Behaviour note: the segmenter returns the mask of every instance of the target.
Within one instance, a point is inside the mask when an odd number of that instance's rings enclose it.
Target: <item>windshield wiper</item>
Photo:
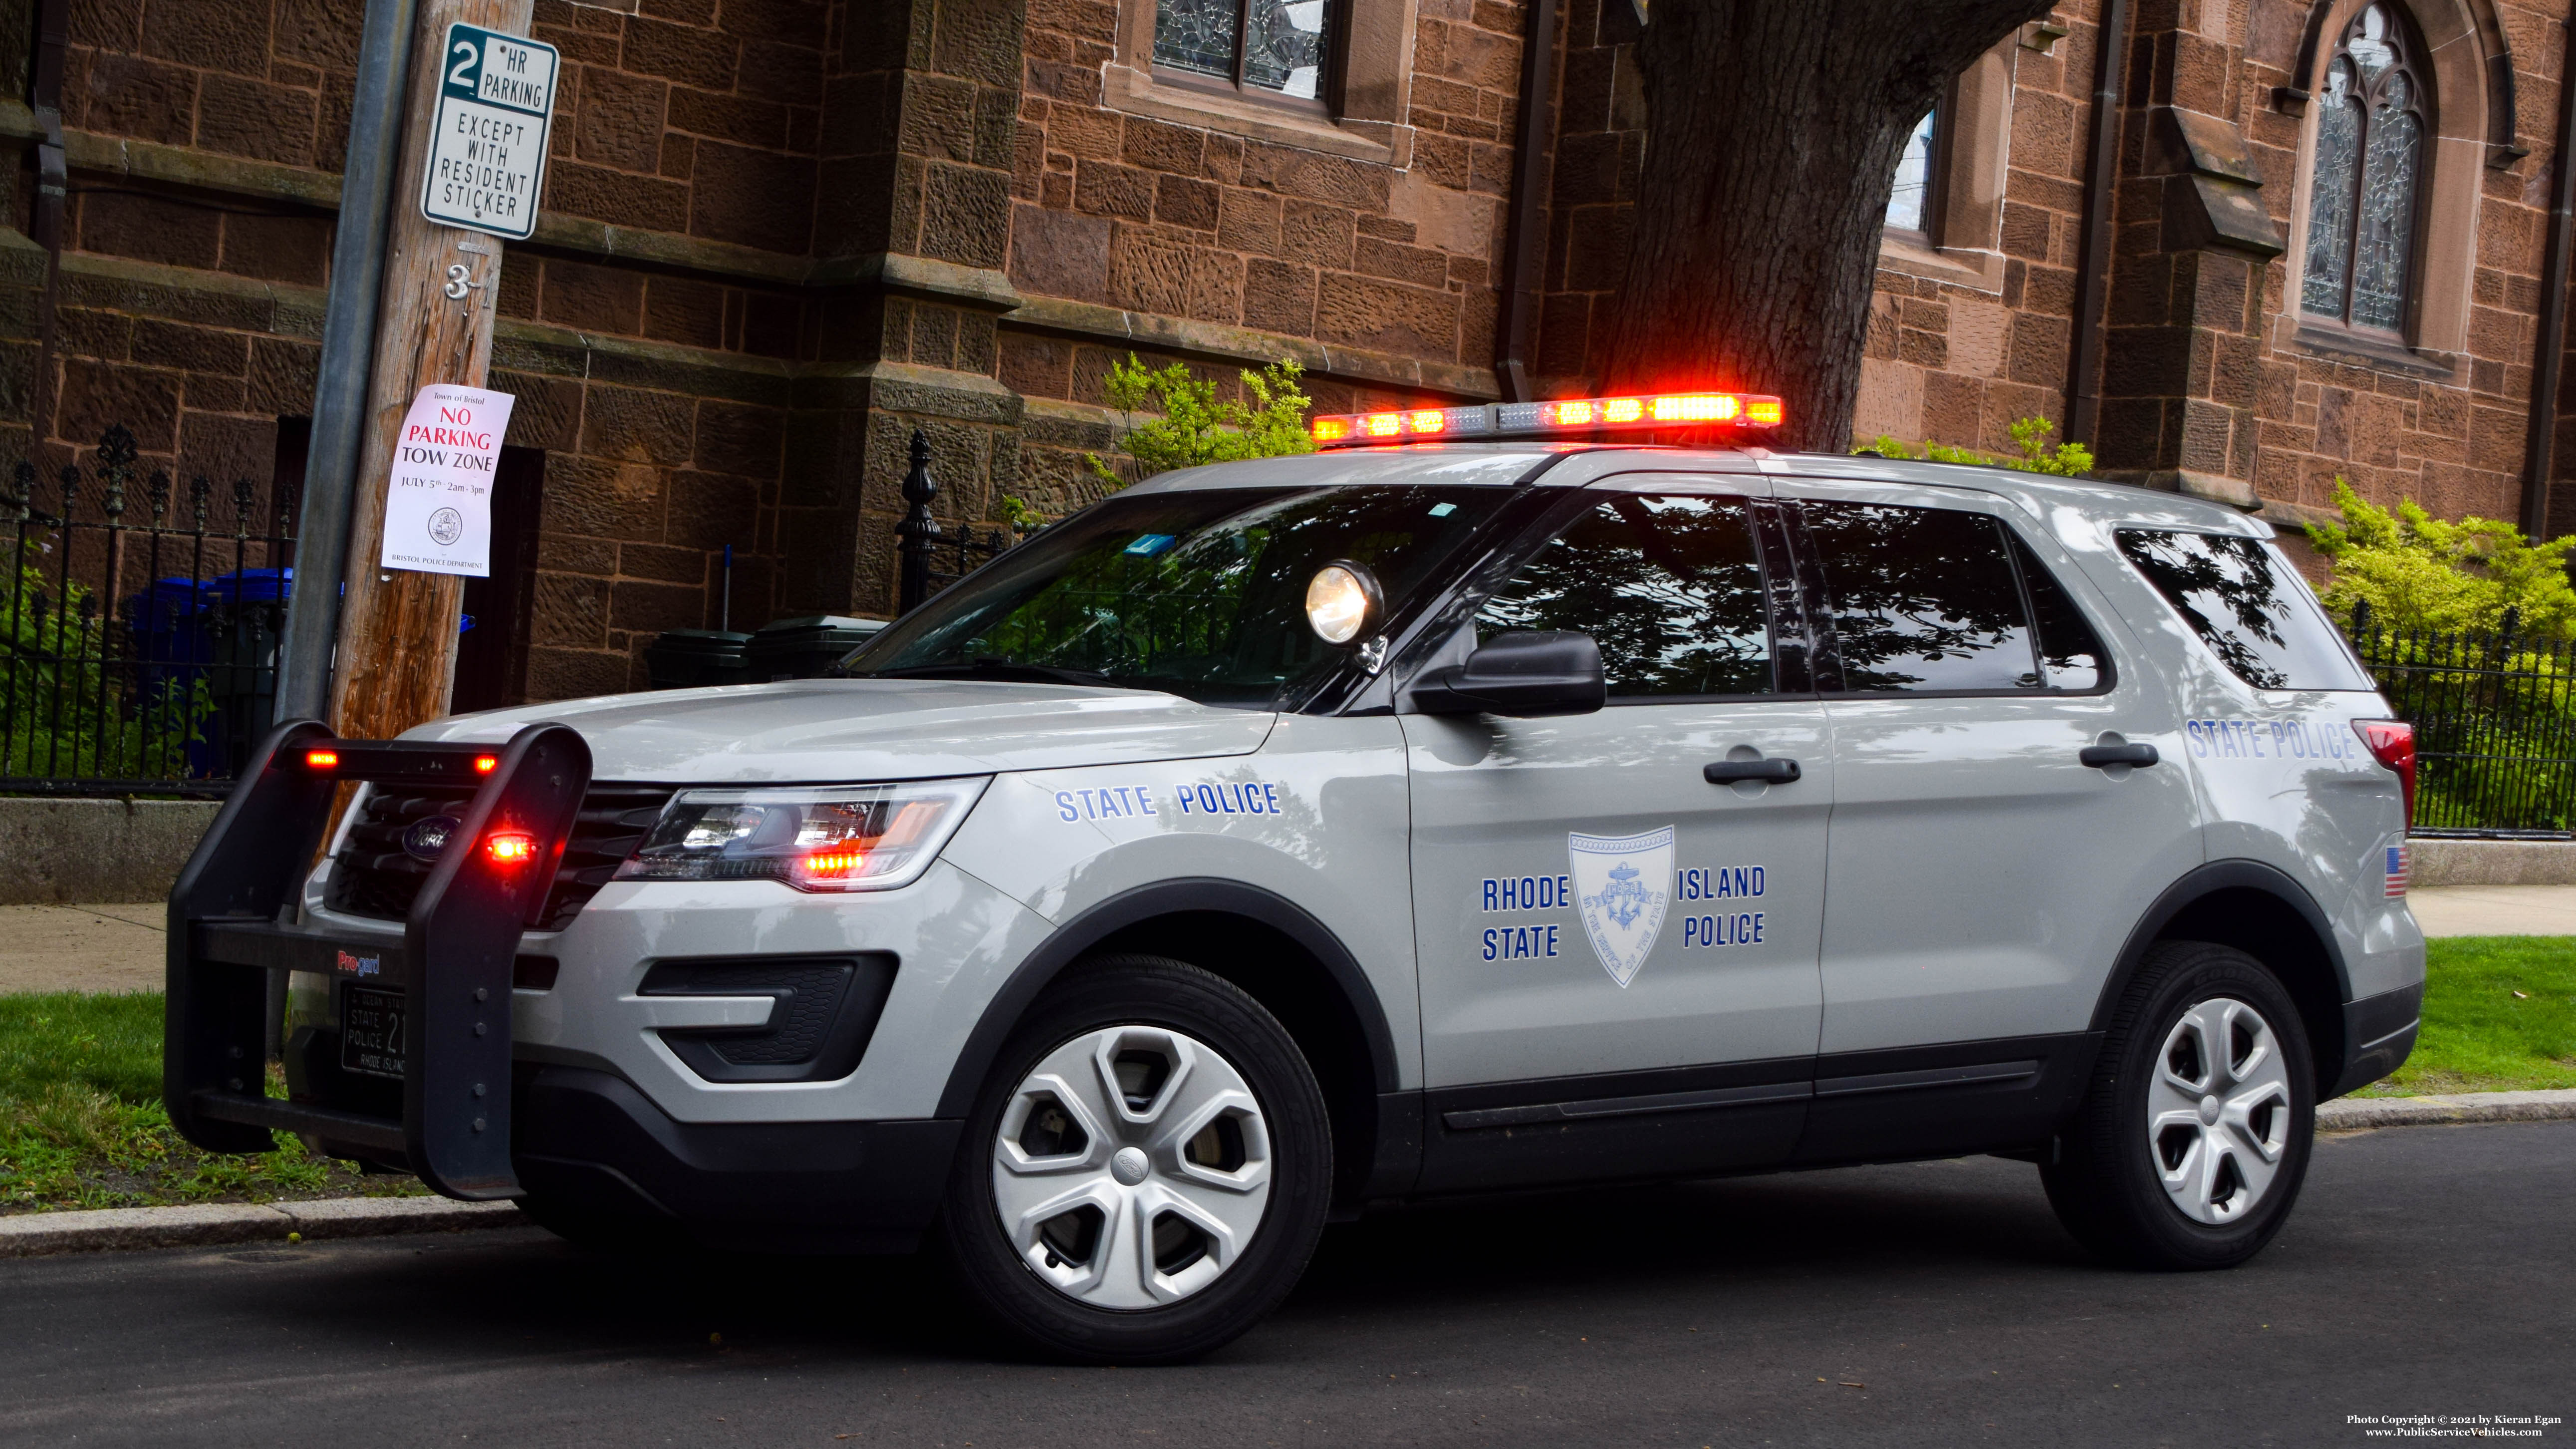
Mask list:
[[[866,678],[963,678],[1055,683],[1089,687],[1142,688],[1147,687],[1128,683],[1100,672],[1026,663],[986,655],[967,662],[950,662],[877,671]]]

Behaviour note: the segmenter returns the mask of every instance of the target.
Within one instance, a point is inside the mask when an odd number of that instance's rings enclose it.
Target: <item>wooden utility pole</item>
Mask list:
[[[419,388],[435,382],[482,388],[488,369],[504,244],[493,236],[430,223],[419,212],[429,138],[437,112],[446,28],[454,22],[525,36],[534,0],[422,0],[413,36],[407,113],[382,290],[380,320],[368,404],[369,415],[350,514],[348,554],[332,681],[331,724],[343,738],[385,739],[448,712],[461,610],[462,580],[456,576],[380,568],[388,483],[404,418]]]

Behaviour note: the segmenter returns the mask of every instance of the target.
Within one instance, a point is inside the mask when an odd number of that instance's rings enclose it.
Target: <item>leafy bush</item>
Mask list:
[[[2392,511],[2369,504],[2337,477],[2333,495],[2343,522],[2305,530],[2334,573],[2321,598],[2358,641],[2394,708],[2415,724],[2421,765],[2416,824],[2436,828],[2563,830],[2576,823],[2576,768],[2566,763],[2576,735],[2576,681],[2568,674],[2566,645],[2576,638],[2576,596],[2565,571],[2576,536],[2534,546],[2510,522],[2472,517],[2450,524],[2403,498]]]
[[[1135,461],[1138,479],[1173,469],[1224,462],[1313,452],[1304,414],[1312,404],[1298,386],[1303,371],[1295,361],[1283,359],[1257,372],[1244,370],[1239,373],[1247,399],[1220,400],[1215,383],[1194,377],[1182,363],[1149,370],[1132,353],[1124,364],[1113,364],[1106,380],[1107,402],[1129,416],[1129,426],[1117,439],[1116,448]],[[1113,490],[1132,482],[1097,455],[1086,455],[1095,475]],[[1161,415],[1137,424],[1133,416],[1143,410]]]
[[[1887,434],[1854,451],[1885,457],[1982,466],[1998,466],[2032,473],[2069,477],[2087,476],[2094,465],[2093,455],[2081,444],[2065,441],[2052,450],[2046,446],[2047,436],[2055,430],[2053,421],[2033,415],[2010,424],[2009,432],[2020,451],[2018,455],[2000,455],[1929,441],[1914,449]]]
[[[14,584],[0,584],[0,755],[0,775],[144,779],[182,778],[187,772],[186,747],[195,741],[215,706],[205,682],[167,682],[146,692],[129,684],[120,671],[104,663],[108,627],[90,590],[76,582],[49,578],[35,563],[22,557]]]
[[[2323,600],[2340,619],[2351,620],[2356,605],[2367,602],[2373,617],[2385,628],[2492,634],[2502,629],[2507,610],[2515,611],[2521,637],[2562,641],[2576,638],[2576,589],[2571,589],[2567,569],[2576,534],[2536,546],[2526,541],[2515,523],[2471,516],[2452,524],[2435,519],[2411,499],[2401,499],[2393,512],[2371,505],[2338,476],[2332,493],[2344,523],[2307,526],[2307,538],[2334,566]]]

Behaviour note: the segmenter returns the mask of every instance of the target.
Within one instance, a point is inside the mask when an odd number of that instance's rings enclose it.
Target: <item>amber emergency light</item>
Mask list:
[[[1762,431],[1779,426],[1784,416],[1781,400],[1775,396],[1722,393],[1683,393],[1610,398],[1471,405],[1441,409],[1411,409],[1317,417],[1311,421],[1311,437],[1321,447],[1361,446],[1380,443],[1451,439],[1468,440],[1544,437],[1607,431],[1709,427]]]

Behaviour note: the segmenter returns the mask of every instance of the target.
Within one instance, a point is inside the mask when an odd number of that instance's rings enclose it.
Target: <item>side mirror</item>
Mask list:
[[[1507,632],[1474,651],[1465,664],[1431,671],[1411,685],[1410,699],[1420,713],[1440,715],[1482,713],[1522,718],[1586,714],[1604,707],[1607,685],[1597,643],[1587,634],[1571,632]]]

